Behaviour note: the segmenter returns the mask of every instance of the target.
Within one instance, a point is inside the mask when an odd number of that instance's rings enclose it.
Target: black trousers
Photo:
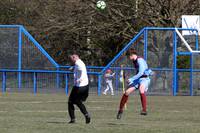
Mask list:
[[[87,110],[84,104],[83,105],[84,100],[85,102],[87,98],[89,93],[89,87],[88,85],[86,86],[80,87],[74,86],[72,89],[71,93],[69,97],[68,104],[68,112],[71,119],[71,120],[75,120],[75,112],[74,114],[75,110],[74,105],[77,105],[80,110],[83,114],[85,116],[89,115],[88,114]]]

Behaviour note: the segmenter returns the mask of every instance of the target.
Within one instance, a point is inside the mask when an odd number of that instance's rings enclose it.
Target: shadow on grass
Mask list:
[[[106,124],[112,126],[121,125],[128,125],[124,123],[114,123],[110,122]]]
[[[67,122],[63,121],[47,121],[47,123],[54,124],[67,124]]]

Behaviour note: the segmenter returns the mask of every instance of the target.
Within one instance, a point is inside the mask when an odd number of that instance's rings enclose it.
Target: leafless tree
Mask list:
[[[96,0],[50,0],[46,1],[42,0],[5,0],[0,2],[0,20],[1,24],[21,24],[25,26],[42,46],[44,47],[57,62],[64,65],[68,63],[68,59],[67,56],[70,52],[75,50],[81,54],[88,65],[105,65],[122,49],[139,30],[145,26],[180,26],[180,17],[184,14],[199,14],[199,0],[175,0],[177,1],[169,0],[112,0],[106,1],[107,6],[105,10],[101,11],[96,8]],[[154,43],[154,46],[149,49],[155,53],[159,51],[159,46]],[[170,44],[169,46],[165,46],[166,50],[171,48]],[[162,57],[158,56],[158,58],[166,58]]]

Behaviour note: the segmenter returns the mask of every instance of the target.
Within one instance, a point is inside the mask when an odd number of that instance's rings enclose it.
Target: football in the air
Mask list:
[[[97,0],[96,6],[98,9],[103,10],[106,8],[106,4],[105,1],[101,0],[99,0],[98,2]]]

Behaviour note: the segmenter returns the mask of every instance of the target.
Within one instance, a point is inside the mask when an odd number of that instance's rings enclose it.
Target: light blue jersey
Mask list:
[[[149,75],[151,74],[151,70],[147,68],[149,67],[148,66],[146,62],[143,58],[139,57],[134,61],[133,61],[136,71],[136,75],[135,75],[132,77],[128,79],[129,83],[129,87],[133,87],[138,88],[140,84],[144,84],[146,89],[146,92],[150,83],[150,80]]]

